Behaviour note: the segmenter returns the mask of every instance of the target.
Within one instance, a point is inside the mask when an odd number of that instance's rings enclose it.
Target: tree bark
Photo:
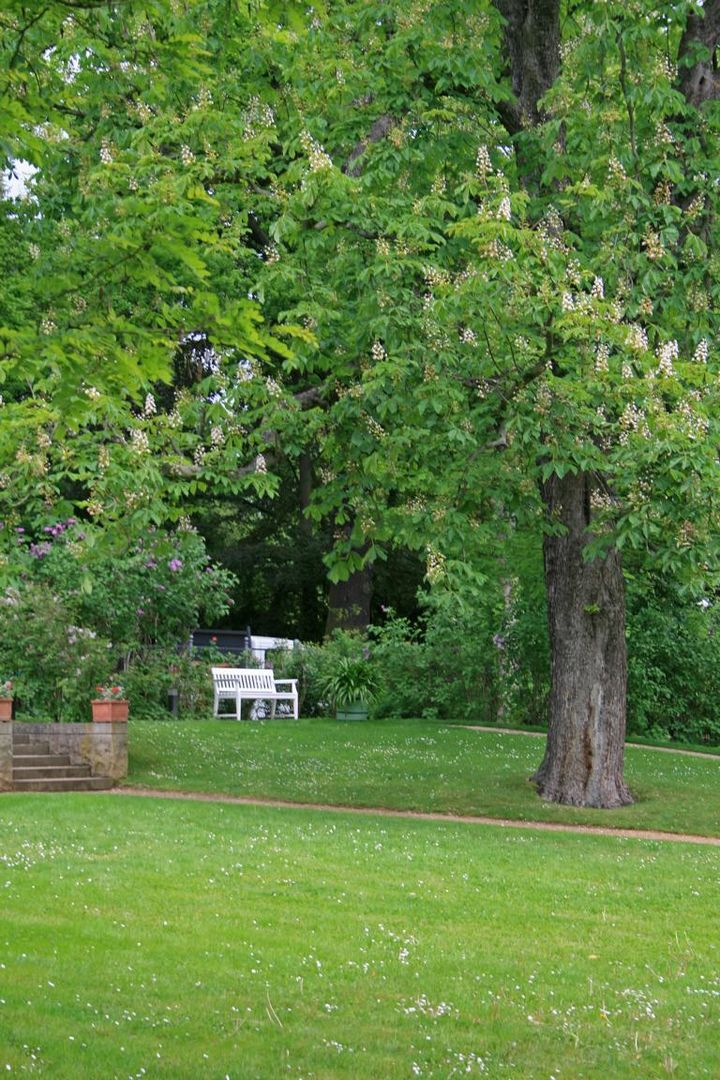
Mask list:
[[[551,655],[551,688],[549,730],[544,760],[533,778],[541,798],[570,805],[611,808],[633,802],[623,776],[626,705],[625,589],[620,556],[616,550],[588,562],[583,553],[590,538],[590,479],[587,474],[566,475],[561,479],[554,475],[543,486],[543,496],[552,526],[563,525],[563,533],[545,536],[544,553]]]
[[[508,54],[509,73],[515,100],[511,103],[504,103],[501,108],[501,117],[511,135],[527,127],[532,127],[544,119],[539,107],[540,100],[553,84],[560,70],[560,45],[559,0],[495,0],[495,4],[505,20],[505,42]]]
[[[679,87],[689,104],[697,107],[720,96],[720,75],[717,70],[716,51],[720,42],[720,0],[706,0],[702,10],[689,14],[679,49]]]
[[[325,636],[329,637],[334,630],[355,631],[365,631],[370,623],[370,607],[372,596],[372,566],[368,564],[360,570],[354,571],[346,581],[331,584],[328,597],[328,609]]]

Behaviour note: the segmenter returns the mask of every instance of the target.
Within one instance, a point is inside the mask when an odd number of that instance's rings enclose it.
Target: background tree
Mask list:
[[[215,482],[225,489],[267,491],[275,484],[262,468],[263,425],[244,429],[228,401],[233,381],[246,376],[248,359],[288,351],[260,327],[258,306],[232,284],[235,236],[206,180],[221,145],[225,164],[240,171],[263,157],[263,132],[240,127],[212,105],[208,49],[191,12],[163,1],[153,4],[9,5],[0,17],[3,114],[0,136],[8,165],[19,158],[35,167],[30,198],[3,210],[19,247],[8,268],[9,297],[0,328],[0,377],[4,385],[0,436],[0,486],[8,553],[15,525],[37,528],[76,509],[108,526],[121,519],[123,539],[186,512],[195,492]],[[168,408],[159,408],[153,393],[158,383],[171,382],[177,350],[201,337],[213,343],[200,379],[190,388],[182,386]]]

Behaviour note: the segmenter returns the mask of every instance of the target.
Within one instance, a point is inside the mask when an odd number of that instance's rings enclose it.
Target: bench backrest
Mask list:
[[[260,669],[224,668],[212,667],[212,675],[216,688],[224,690],[239,690],[256,691],[260,690],[275,691],[274,672],[270,669]]]

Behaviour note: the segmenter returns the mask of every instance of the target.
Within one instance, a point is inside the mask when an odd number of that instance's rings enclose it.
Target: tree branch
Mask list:
[[[367,137],[359,141],[350,153],[349,157],[342,167],[342,171],[347,175],[355,178],[361,175],[362,165],[359,160],[369,145],[380,141],[385,138],[395,124],[395,120],[390,115],[382,115],[372,125]]]
[[[7,68],[8,72],[14,68],[18,59],[22,46],[25,37],[31,28],[42,19],[49,9],[45,6],[27,23],[21,29],[16,42],[14,50],[7,64]],[[10,79],[9,76],[2,94],[3,99],[7,95],[10,85]]]
[[[314,405],[324,404],[324,387],[320,386],[316,386],[297,392],[293,395],[296,402],[298,402],[303,409],[312,407]]]
[[[627,57],[622,35],[619,31],[617,34],[617,41],[620,58],[620,83],[628,117],[629,135],[631,148],[633,159],[637,159],[637,153],[635,131],[635,123],[634,110],[628,90],[627,63]]]

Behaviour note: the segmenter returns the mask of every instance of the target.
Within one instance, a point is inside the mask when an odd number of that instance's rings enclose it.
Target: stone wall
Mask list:
[[[7,791],[12,789],[13,778],[12,771],[12,742],[13,722],[3,721],[0,724],[0,791]]]
[[[90,723],[44,723],[0,722],[0,790],[12,790],[12,732],[29,736],[35,741],[48,743],[50,754],[68,754],[72,764],[89,765],[92,775],[106,777],[116,781],[128,775],[128,722]]]

